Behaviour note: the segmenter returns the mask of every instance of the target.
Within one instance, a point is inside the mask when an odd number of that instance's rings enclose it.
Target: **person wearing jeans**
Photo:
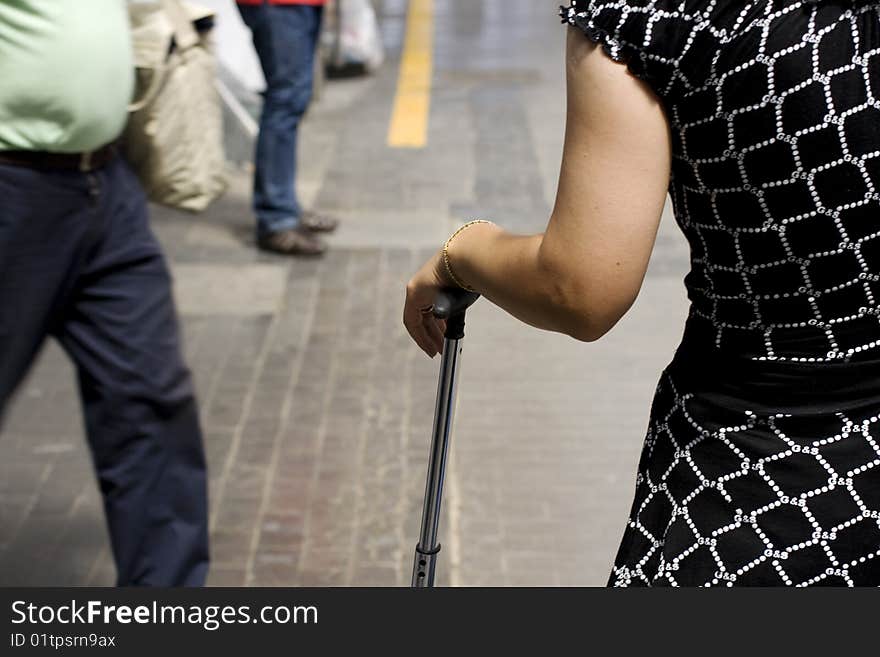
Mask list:
[[[291,255],[319,255],[325,251],[325,245],[314,233],[333,231],[338,226],[336,220],[302,208],[297,198],[295,187],[298,131],[301,120],[311,100],[316,51],[320,34],[324,0],[238,0],[238,8],[245,23],[250,29],[266,82],[256,153],[253,205],[257,220],[257,244],[261,249]]]
[[[119,585],[158,586],[202,586],[209,564],[207,478],[197,404],[190,374],[183,360],[180,331],[172,297],[170,272],[149,224],[146,198],[136,178],[117,153],[116,142],[125,124],[134,83],[132,50],[125,0],[90,0],[75,7],[53,0],[7,0],[0,3],[0,295],[0,412],[27,372],[47,337],[55,338],[75,364],[88,442],[103,498]]]

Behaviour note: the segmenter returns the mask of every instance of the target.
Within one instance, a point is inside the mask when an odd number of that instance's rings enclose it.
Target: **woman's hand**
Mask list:
[[[412,278],[407,285],[403,319],[404,324],[413,340],[431,359],[442,351],[446,321],[436,319],[432,312],[435,299],[442,288],[454,286],[447,275],[441,250],[426,262]]]

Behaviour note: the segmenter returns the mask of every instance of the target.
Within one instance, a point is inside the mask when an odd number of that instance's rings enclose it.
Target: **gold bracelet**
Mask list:
[[[442,252],[444,263],[447,274],[452,282],[458,287],[470,292],[475,292],[476,290],[461,281],[454,273],[451,266],[449,257],[448,248],[454,238],[466,229],[476,224],[489,224],[493,222],[485,220],[475,220],[467,223],[454,232],[445,242]]]

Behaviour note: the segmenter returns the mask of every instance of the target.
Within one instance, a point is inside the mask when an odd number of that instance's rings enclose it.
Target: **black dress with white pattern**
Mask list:
[[[762,0],[735,2],[712,0],[579,0],[562,9],[562,16],[648,84],[663,103],[673,130],[673,170],[670,188],[677,222],[690,244],[692,267],[685,283],[692,304],[682,344],[658,386],[638,473],[635,499],[609,584],[618,585],[880,585],[880,101],[880,1]]]

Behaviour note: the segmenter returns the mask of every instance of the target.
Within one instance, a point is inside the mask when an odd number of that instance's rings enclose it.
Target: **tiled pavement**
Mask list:
[[[154,208],[154,225],[173,263],[188,355],[199,393],[211,474],[213,564],[209,583],[217,585],[407,585],[423,490],[437,367],[408,342],[399,320],[404,280],[461,220],[484,215],[517,230],[538,230],[546,219],[554,189],[563,128],[562,37],[551,3],[518,0],[466,2],[437,0],[435,81],[429,147],[422,151],[390,151],[384,141],[394,87],[403,2],[379,2],[391,58],[383,71],[373,79],[336,82],[327,87],[304,127],[302,195],[305,199],[345,220],[328,256],[316,261],[288,260],[255,253],[250,235],[246,172],[234,172],[232,190],[205,215],[193,217]],[[667,217],[642,296],[610,337],[590,346],[521,326],[484,302],[470,313],[455,434],[445,496],[439,583],[460,585],[559,585],[604,583],[625,520],[653,387],[680,334],[685,302],[681,279],[688,257]],[[98,496],[83,438],[72,370],[57,347],[49,345],[9,410],[0,440],[0,585],[111,584],[114,577]]]

